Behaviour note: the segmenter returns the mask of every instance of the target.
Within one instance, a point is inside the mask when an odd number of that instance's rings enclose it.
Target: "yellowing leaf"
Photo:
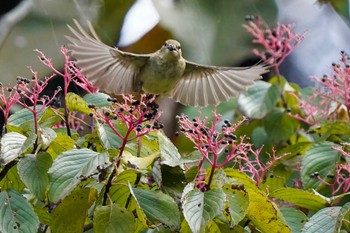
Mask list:
[[[81,112],[86,114],[90,114],[91,113],[91,109],[89,108],[87,103],[85,102],[83,98],[74,93],[68,93],[65,99],[66,101],[67,108],[71,111],[74,111]]]
[[[281,214],[277,208],[273,205],[261,191],[257,191],[250,189],[246,189],[249,195],[250,203],[248,210],[247,216],[257,228],[263,232],[276,233],[287,233],[292,232],[286,224]]]
[[[124,151],[123,154],[123,160],[127,163],[131,164],[139,169],[145,169],[150,165],[152,164],[155,159],[159,157],[159,153],[155,153],[146,157],[139,157],[133,156],[130,152],[126,151]]]

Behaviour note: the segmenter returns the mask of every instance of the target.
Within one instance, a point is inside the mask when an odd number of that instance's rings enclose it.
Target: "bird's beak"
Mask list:
[[[166,48],[171,51],[176,51],[177,50],[175,46],[171,44],[168,44]]]

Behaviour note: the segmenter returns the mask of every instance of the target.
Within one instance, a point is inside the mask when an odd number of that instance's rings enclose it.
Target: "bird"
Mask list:
[[[137,54],[123,51],[115,47],[108,46],[101,41],[92,27],[91,23],[88,23],[90,33],[86,32],[76,19],[74,20],[77,30],[67,24],[74,37],[68,35],[64,36],[70,41],[69,47],[72,51],[72,55],[76,60],[76,64],[80,71],[91,83],[95,87],[102,91],[112,95],[131,95],[144,93],[162,96],[166,96],[184,105],[197,106],[203,107],[209,105],[216,105],[233,97],[238,95],[252,85],[257,80],[263,78],[260,76],[268,71],[268,67],[262,64],[258,64],[250,67],[223,67],[198,64],[187,60],[182,57],[181,45],[178,41],[171,39],[165,41],[161,48],[153,53],[147,54]]]

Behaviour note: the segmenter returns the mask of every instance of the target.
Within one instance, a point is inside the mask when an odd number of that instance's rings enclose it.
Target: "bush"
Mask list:
[[[325,91],[310,89],[301,90],[297,85],[288,83],[278,72],[279,65],[304,36],[293,33],[291,25],[278,25],[271,30],[257,18],[250,18],[246,28],[255,37],[254,42],[264,45],[264,52],[254,51],[273,68],[276,74],[267,82],[259,81],[237,99],[237,107],[233,121],[224,118],[215,110],[208,116],[199,111],[199,116],[191,118],[183,113],[176,117],[180,130],[174,134],[187,138],[193,145],[194,151],[182,156],[168,137],[162,132],[163,124],[158,120],[162,113],[152,95],[124,96],[118,99],[97,92],[86,80],[69,56],[70,51],[62,47],[61,51],[65,59],[64,72],[59,72],[42,52],[37,51],[43,64],[52,69],[55,74],[40,81],[32,68],[33,79],[19,78],[15,87],[1,85],[0,98],[5,124],[1,139],[0,202],[0,232],[235,232],[322,232],[349,231],[349,199],[347,195],[350,188],[349,142],[350,84],[349,56],[342,51],[339,64],[332,64],[331,75],[316,80]],[[41,94],[50,79],[57,74],[65,80],[65,86],[56,90],[50,98]],[[73,81],[88,93],[82,97],[68,91],[68,87]],[[10,108],[17,103],[24,108],[10,115]],[[63,107],[56,104],[59,95],[64,96]]]

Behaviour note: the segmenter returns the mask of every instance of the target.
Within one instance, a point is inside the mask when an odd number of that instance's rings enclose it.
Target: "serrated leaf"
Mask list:
[[[230,168],[225,168],[224,171],[227,177],[231,179],[229,182],[230,184],[237,185],[242,185],[243,183],[244,187],[243,188],[247,189],[249,188],[257,191],[259,190],[255,183],[256,182],[252,179],[246,174],[238,170]]]
[[[316,233],[320,232],[325,233],[338,232],[340,225],[338,218],[339,214],[341,214],[341,207],[330,207],[322,209],[321,210],[314,214],[304,226],[301,232],[304,233]]]
[[[4,134],[2,138],[1,139],[1,148],[0,161],[1,165],[5,165],[12,161],[21,155],[21,149],[27,138],[27,137],[23,135],[16,132],[10,132],[5,134]]]
[[[1,179],[0,184],[0,190],[14,189],[20,192],[25,188],[25,186],[18,174],[17,167],[18,166],[14,166],[8,170],[5,176]]]
[[[98,107],[103,107],[108,106],[112,103],[106,100],[111,97],[110,96],[104,93],[98,92],[97,93],[85,94],[83,98],[86,103],[91,104]]]
[[[159,157],[158,153],[150,155],[146,157],[138,157],[134,156],[130,153],[128,151],[124,151],[123,156],[123,161],[134,166],[139,169],[145,169],[153,163],[155,159]]]
[[[89,188],[85,188],[77,186],[71,194],[64,198],[62,202],[56,207],[51,215],[52,217],[50,226],[53,232],[63,232],[67,233],[84,232],[84,226],[88,211],[90,207],[97,198],[97,193],[96,189]],[[74,216],[74,218],[71,217]]]
[[[161,168],[161,177],[162,175],[161,183],[157,185],[159,185],[163,191],[169,194],[174,197],[182,196],[181,195],[181,193],[185,186],[186,180],[186,178],[181,168],[177,166],[173,167],[165,165],[161,165],[160,170]]]
[[[47,153],[40,153],[36,155],[30,154],[25,155],[18,163],[18,171],[19,175],[24,183],[39,200],[44,201],[45,199],[45,194],[47,187],[49,183],[49,177],[47,173],[52,164],[52,160],[51,156]]]
[[[9,117],[8,122],[8,124],[15,126],[20,126],[23,128],[25,124],[27,126],[24,128],[28,128],[28,123],[33,123],[33,113],[27,109],[26,108],[20,109],[22,110],[17,111]],[[38,118],[40,118],[42,116],[43,112],[43,111],[38,112]],[[41,109],[42,107],[42,105],[37,105],[36,109],[37,111]]]
[[[349,232],[350,230],[350,221],[349,223],[350,217],[350,202],[347,202],[347,203],[343,205],[340,211],[340,215],[338,217],[338,223],[341,223],[340,230],[343,231]]]
[[[52,166],[48,172],[50,176],[50,184],[49,188],[48,195],[50,201],[55,203],[69,194],[76,186],[80,181],[81,178],[85,178],[97,172],[99,167],[99,169],[106,167],[110,164],[109,160],[108,153],[98,153],[85,148],[82,149],[75,149],[68,151],[64,152],[57,157],[54,161]]]
[[[249,195],[250,203],[248,210],[247,216],[252,222],[259,230],[263,232],[276,233],[287,233],[291,232],[287,225],[284,221],[283,217],[277,208],[268,199],[263,192],[250,189],[246,189]]]
[[[55,134],[57,135],[55,139],[51,142],[47,150],[47,151],[52,157],[54,159],[60,154],[65,151],[71,150],[75,145],[76,144],[74,140],[72,138],[65,134],[59,133]]]
[[[150,133],[141,137],[136,140],[132,141],[126,145],[126,150],[131,153],[135,156],[142,157],[146,157],[155,154],[159,154],[160,150],[159,149],[158,139],[157,137],[152,135],[154,133]]]
[[[76,94],[71,92],[68,92],[65,98],[67,107],[70,111],[75,111],[87,114],[89,114],[93,111],[88,107],[88,104],[84,101],[85,100]]]
[[[140,207],[146,215],[148,219],[152,222],[160,222],[166,225],[171,229],[176,230],[180,229],[180,213],[177,205],[175,201],[169,196],[163,193],[157,191],[151,190],[146,190],[135,188],[130,187],[130,191]]]
[[[226,185],[223,187],[223,191],[224,191],[226,195],[226,199],[228,203],[228,208],[231,219],[232,225],[234,226],[238,224],[241,220],[243,220],[246,215],[248,211],[249,203],[249,197],[248,193],[244,190],[238,189],[233,188],[232,185]]]
[[[44,128],[47,127],[51,127],[53,126],[62,120],[62,118],[56,113],[60,111],[58,110],[53,110],[53,108],[49,106],[49,108],[48,106],[40,117],[38,122],[39,122],[40,127]]]
[[[308,219],[306,215],[301,211],[295,208],[286,206],[284,206],[280,208],[280,210],[288,225],[291,228],[292,232],[293,233],[300,233],[305,223]]]
[[[38,217],[40,222],[44,224],[49,226],[51,225],[52,215],[48,212],[46,208],[42,209],[36,208],[34,210]]]
[[[120,207],[115,204],[111,204],[110,206],[99,206],[95,209],[94,216],[94,231],[97,233],[106,233],[108,232],[119,233],[134,232],[135,224],[135,219],[132,213],[124,208]]]
[[[255,147],[258,148],[263,147],[261,146],[266,145],[270,142],[271,144],[270,137],[271,134],[269,134],[267,133],[264,127],[260,126],[254,128],[252,134],[252,141]]]
[[[269,140],[276,144],[282,141],[285,141],[289,139],[296,130],[298,125],[298,121],[279,109],[273,109],[269,114],[268,113],[264,119],[264,127],[266,132],[268,132],[268,136]],[[275,126],[278,125],[278,127]]]
[[[36,232],[39,226],[39,222],[38,218],[33,209],[33,208],[23,196],[14,189],[4,191],[0,192],[0,232],[7,233],[15,233],[19,232],[24,233],[31,233]]]
[[[290,188],[281,188],[275,190],[271,192],[269,196],[277,198],[282,200],[287,201],[297,206],[311,210],[318,210],[323,208],[327,206],[327,201],[321,197],[312,193],[300,189]]]
[[[334,171],[336,164],[340,158],[340,153],[332,148],[332,147],[337,145],[331,142],[322,142],[313,145],[307,152],[306,150],[304,157],[302,158],[301,173],[301,178],[305,189],[316,188],[321,182],[316,178],[311,177],[316,171],[321,178],[325,179],[330,172]]]
[[[225,195],[223,191],[219,189],[212,189],[207,192],[201,192],[198,190],[184,191],[184,196],[182,197],[182,201],[183,213],[186,220],[193,233],[202,232],[210,221],[223,212],[225,200]]]
[[[108,125],[104,124],[97,123],[97,129],[98,135],[102,143],[106,149],[119,149],[122,144],[122,139],[116,135],[116,134]]]
[[[161,163],[172,167],[182,165],[185,163],[195,162],[201,159],[195,156],[191,158],[182,158],[176,147],[171,141],[163,132],[159,131],[158,132],[158,139],[159,147],[161,155]]]
[[[260,119],[264,117],[267,113],[271,111],[275,105],[279,97],[279,90],[277,86],[266,82],[260,81],[256,81],[254,85],[250,87],[247,91],[241,94],[238,99],[238,103],[240,108],[242,112],[250,118],[256,119]]]
[[[40,128],[39,131],[40,138],[39,139],[39,143],[43,149],[47,149],[47,148],[51,143],[57,136],[55,131],[53,129],[49,128],[45,127],[47,128]]]
[[[115,203],[120,206],[125,206],[130,194],[130,190],[128,186],[129,183],[133,185],[136,181],[138,176],[136,170],[125,170],[117,176],[117,178],[114,182],[114,184],[110,189],[109,193],[111,200]]]
[[[164,135],[165,134],[160,131],[158,131],[159,147],[161,154],[161,163],[170,166],[177,166],[183,164],[183,163],[181,160],[181,156],[178,151],[178,150],[175,146],[170,140],[169,138]]]

